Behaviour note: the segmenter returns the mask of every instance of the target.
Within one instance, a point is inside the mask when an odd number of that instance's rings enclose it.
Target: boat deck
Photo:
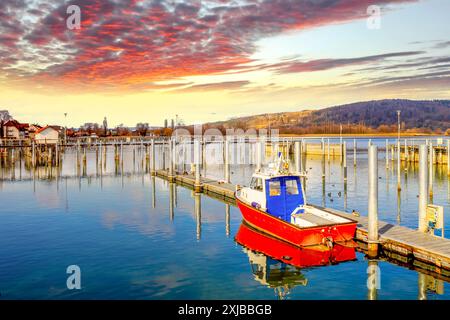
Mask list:
[[[410,261],[417,261],[421,264],[429,265],[428,269],[436,273],[436,267],[440,268],[438,273],[450,275],[450,240],[423,233],[406,227],[390,224],[382,221],[378,221],[380,239],[379,240],[383,251],[391,257],[402,263]],[[228,183],[222,183],[213,179],[201,178],[202,192],[220,200],[231,204],[235,204],[235,195],[236,185]],[[319,206],[308,204],[312,207],[330,212],[331,213],[357,222],[357,230],[355,238],[359,243],[363,250],[367,247],[368,223],[368,218],[364,216],[357,217],[351,214],[330,208],[323,208]],[[195,176],[188,174],[175,175],[175,181],[180,184],[192,189],[195,183]],[[168,179],[168,170],[157,170],[156,175],[164,179]],[[316,217],[308,217],[308,219],[316,219]]]

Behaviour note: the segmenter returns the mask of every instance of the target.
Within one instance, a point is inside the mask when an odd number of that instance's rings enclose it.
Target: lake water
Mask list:
[[[95,164],[95,151],[88,151],[87,169],[79,177],[73,152],[66,152],[61,171],[43,168],[31,173],[24,163],[1,168],[0,197],[0,299],[288,299],[415,299],[450,299],[450,287],[446,281],[382,260],[369,262],[362,253],[346,248],[347,261],[338,262],[340,256],[327,266],[316,265],[296,267],[276,260],[286,250],[300,257],[300,262],[310,261],[314,255],[286,248],[273,252],[263,244],[274,239],[252,242],[257,235],[246,238],[241,215],[237,208],[204,195],[196,195],[190,190],[150,176],[139,152],[129,148],[124,151],[124,167],[116,170],[111,149],[105,166],[100,170]],[[343,171],[338,158],[326,164],[325,189],[322,181],[322,157],[307,157],[305,167],[308,171],[306,190],[308,202],[347,211],[357,210],[364,216],[367,211],[367,153],[363,150],[357,154],[357,167],[353,167],[352,155],[349,151],[347,185],[343,181]],[[417,229],[418,186],[417,182],[418,168],[412,165],[406,170],[402,164],[402,190],[398,195],[395,165],[385,168],[384,152],[379,153],[379,219]],[[434,204],[443,205],[447,214],[450,209],[450,190],[446,166],[434,168]],[[231,180],[235,183],[247,184],[254,169],[253,165],[234,165],[231,169]],[[68,290],[66,268],[71,265],[78,265],[81,271],[81,290]],[[206,171],[208,177],[222,178],[222,165],[209,165]],[[372,279],[370,270],[377,269],[378,291],[367,285]],[[450,235],[450,221],[445,219],[445,235]],[[368,140],[359,140],[361,146],[365,146]],[[374,141],[382,146],[385,140]],[[320,261],[326,265],[327,257]],[[235,242],[236,236],[243,241]]]

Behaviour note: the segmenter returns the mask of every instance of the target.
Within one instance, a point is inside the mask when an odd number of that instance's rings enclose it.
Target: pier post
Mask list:
[[[224,152],[223,150],[224,156],[224,178],[226,183],[230,183],[230,167],[229,160],[230,162],[229,145],[229,141],[227,137],[225,137],[224,140]]]
[[[397,142],[397,190],[400,191],[401,191],[401,177],[400,173],[401,169],[401,161],[400,144],[400,139],[398,139]]]
[[[155,166],[156,162],[155,159],[155,144],[154,137],[151,142],[151,175],[154,176],[155,176],[156,170]]]
[[[330,140],[328,137],[327,142],[327,152],[328,150],[327,159],[329,164],[330,162]]]
[[[194,153],[195,173],[195,178],[194,191],[197,192],[201,192],[202,188],[200,176],[201,150],[201,143],[197,137],[194,141]]]
[[[430,141],[429,144],[429,172],[428,179],[429,185],[428,187],[429,191],[429,195],[431,199],[433,196],[433,173],[434,159],[433,154],[434,156],[434,149],[432,141]]]
[[[346,147],[346,142],[345,140],[342,144],[342,158],[344,170],[344,181],[348,180],[347,179],[347,156],[346,152],[347,146]]]
[[[428,228],[426,224],[426,210],[428,203],[428,192],[427,188],[428,188],[427,182],[428,178],[428,167],[427,169],[428,159],[427,155],[428,151],[428,145],[420,145],[419,148],[419,231],[426,232]]]
[[[173,139],[169,138],[168,145],[169,143],[169,167],[168,178],[169,182],[173,183],[175,179],[174,174],[174,168],[173,145]]]
[[[450,176],[450,139],[448,139],[447,142],[447,148],[446,152],[447,156],[447,175]]]
[[[256,151],[256,170],[257,172],[261,171],[262,153],[262,143],[258,137],[256,144],[257,142]],[[297,142],[296,143],[297,145]]]
[[[353,152],[354,150],[353,155],[353,162],[355,168],[357,164],[356,155],[357,147],[357,143],[356,139],[354,139],[353,144],[353,150],[354,148]]]
[[[377,146],[371,145],[369,148],[369,176],[368,180],[369,184],[369,190],[368,213],[368,252],[369,256],[373,257],[377,257],[378,247],[378,164],[377,166],[378,155]]]
[[[389,167],[389,141],[390,140],[386,139],[386,145],[385,154],[386,160],[385,158],[386,162],[386,169],[390,168]]]
[[[300,141],[296,141],[294,145],[294,153],[295,167],[295,171],[297,174],[301,173],[301,148]]]

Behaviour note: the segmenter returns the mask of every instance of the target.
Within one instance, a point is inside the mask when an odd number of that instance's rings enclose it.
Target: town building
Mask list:
[[[57,144],[59,141],[62,130],[61,127],[57,126],[46,126],[36,131],[34,138],[35,142],[38,144]]]

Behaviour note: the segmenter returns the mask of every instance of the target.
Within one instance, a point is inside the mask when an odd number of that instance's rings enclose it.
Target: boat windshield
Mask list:
[[[253,177],[250,184],[250,188],[254,190],[261,191],[263,191],[263,183],[261,178],[259,178]]]

